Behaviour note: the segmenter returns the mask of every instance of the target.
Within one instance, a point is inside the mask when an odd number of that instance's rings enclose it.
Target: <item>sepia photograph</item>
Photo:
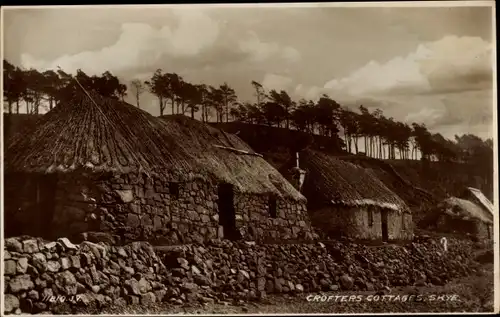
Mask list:
[[[418,313],[499,313],[497,92],[495,1],[395,2],[234,4],[13,6],[1,7],[2,100],[1,131],[1,315],[201,315]]]

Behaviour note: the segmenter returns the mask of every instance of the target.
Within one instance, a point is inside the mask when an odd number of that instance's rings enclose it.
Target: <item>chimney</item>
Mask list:
[[[304,182],[305,178],[306,171],[301,169],[300,166],[299,154],[300,153],[296,152],[296,165],[293,169],[292,167],[292,172],[293,184],[298,191],[300,192]]]

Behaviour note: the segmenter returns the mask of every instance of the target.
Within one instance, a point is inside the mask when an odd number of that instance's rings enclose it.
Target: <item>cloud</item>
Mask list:
[[[413,111],[406,116],[406,121],[424,122],[430,128],[442,128],[448,126],[454,126],[458,125],[470,127],[473,126],[491,126],[486,130],[490,131],[493,123],[493,105],[492,92],[484,90],[482,91],[466,91],[459,93],[442,95],[438,98],[431,96],[417,96],[410,102],[410,106]]]
[[[24,67],[32,67],[40,69],[53,69],[59,66],[70,73],[80,69],[90,73],[101,73],[106,70],[113,72],[119,72],[128,70],[132,68],[144,68],[153,67],[165,55],[176,57],[195,56],[215,43],[219,34],[219,24],[202,12],[188,9],[172,10],[177,23],[175,28],[166,25],[160,28],[155,28],[145,23],[125,23],[121,25],[121,34],[115,43],[99,50],[87,51],[71,55],[64,55],[53,61],[40,60],[28,54],[23,54],[21,58]]]
[[[410,53],[405,57],[398,56],[385,63],[379,63],[375,61],[371,61],[348,76],[340,79],[332,79],[325,84],[323,88],[339,91],[345,91],[352,95],[377,94],[403,94],[426,93],[440,93],[454,91],[492,89],[492,44],[478,37],[465,37],[447,36],[440,40],[419,45],[415,51]]]
[[[270,90],[276,90],[278,91],[283,90],[287,90],[291,84],[292,83],[292,79],[291,78],[279,75],[267,73],[264,77],[261,84],[265,89]]]
[[[293,63],[298,62],[301,58],[300,52],[296,49],[292,47],[288,46],[283,46],[273,42],[267,42],[261,41],[255,32],[250,31],[248,37],[239,41],[238,46],[241,51],[250,54],[251,58],[254,62],[263,62],[269,59],[274,58],[278,58],[283,59],[287,62]]]
[[[299,98],[303,98],[309,100],[314,100],[318,99],[321,95],[327,92],[327,90],[321,87],[313,86],[308,86],[301,84],[300,84],[295,87],[294,94]]]
[[[442,133],[445,137],[452,138],[454,134],[473,133],[483,138],[491,138],[493,129],[493,99],[492,90],[467,90],[459,92],[449,92],[437,94],[418,94],[366,96],[351,95],[315,86],[307,86],[300,84],[296,86],[294,93],[299,98],[316,100],[321,94],[325,93],[345,107],[358,112],[360,104],[366,107],[371,111],[381,109],[386,117],[392,117],[400,121],[410,124],[414,122],[423,123],[434,133]]]

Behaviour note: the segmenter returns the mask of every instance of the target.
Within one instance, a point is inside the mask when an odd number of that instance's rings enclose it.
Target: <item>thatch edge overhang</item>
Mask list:
[[[411,213],[411,210],[405,206],[398,205],[394,203],[378,202],[371,199],[362,199],[358,200],[344,201],[339,201],[331,200],[330,203],[334,205],[339,205],[339,204],[351,207],[363,207],[370,206],[377,207],[383,209],[391,209],[389,210],[395,211],[399,213]]]

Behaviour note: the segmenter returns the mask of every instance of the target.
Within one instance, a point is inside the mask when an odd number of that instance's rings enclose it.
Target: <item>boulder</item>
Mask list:
[[[34,288],[34,284],[29,275],[18,275],[10,280],[9,282],[9,286],[12,293],[18,293],[22,291],[26,291],[30,290]]]
[[[156,301],[156,297],[154,293],[150,292],[146,293],[147,294],[142,295],[140,301],[141,305],[148,306],[149,306],[153,305]]]
[[[352,289],[354,285],[354,281],[353,280],[349,275],[345,274],[343,274],[340,278],[340,282],[343,288],[348,290]]]
[[[77,293],[77,282],[74,275],[70,272],[66,270],[62,272],[55,275],[55,279],[54,281],[56,286],[63,294],[68,295],[76,295]]]
[[[23,274],[27,272],[28,266],[28,259],[25,257],[23,257],[18,259],[16,269],[17,269],[17,273]]]
[[[5,248],[9,251],[11,251],[19,253],[23,253],[23,244],[16,238],[7,238],[9,239],[5,239],[4,242]]]
[[[11,294],[5,294],[4,297],[4,311],[5,313],[9,313],[14,311],[20,307],[20,303],[18,298],[15,296]]]
[[[26,253],[34,253],[39,251],[38,242],[38,241],[34,239],[31,239],[23,241],[23,251]]]
[[[46,256],[42,253],[39,252],[32,255],[32,260],[33,266],[37,268],[39,271],[44,272],[47,270],[47,263]]]
[[[17,269],[17,265],[16,261],[12,260],[8,260],[4,262],[4,274],[7,275],[16,275]]]

